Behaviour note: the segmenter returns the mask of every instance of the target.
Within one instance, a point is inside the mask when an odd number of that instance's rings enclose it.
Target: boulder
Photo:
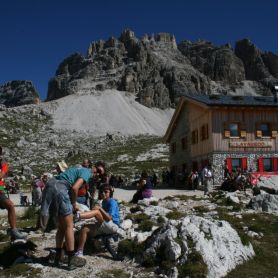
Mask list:
[[[243,245],[238,234],[231,226],[228,222],[214,220],[192,215],[184,217],[178,224],[174,226],[169,222],[160,229],[155,231],[151,237],[147,239],[146,244],[147,248],[144,253],[142,259],[144,261],[151,257],[157,260],[166,260],[171,261],[174,266],[186,264],[192,252],[198,252],[202,257],[204,262],[207,266],[207,277],[223,277],[238,265],[252,258],[255,254],[251,244]]]
[[[278,210],[278,195],[274,195],[266,193],[264,194],[260,194],[250,200],[250,202],[248,205],[248,207],[258,211],[271,212],[277,212]]]

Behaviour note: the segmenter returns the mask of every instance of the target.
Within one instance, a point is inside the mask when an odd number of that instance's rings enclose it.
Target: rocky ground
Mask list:
[[[277,259],[276,250],[278,219],[277,195],[268,193],[262,189],[257,193],[249,189],[244,192],[231,192],[215,191],[208,197],[203,195],[203,191],[168,190],[158,189],[154,190],[154,198],[141,201],[136,205],[131,205],[125,202],[130,199],[134,191],[118,189],[115,196],[120,199],[121,214],[123,219],[122,226],[125,230],[126,235],[119,245],[119,253],[124,256],[124,261],[116,261],[97,243],[93,249],[89,248],[85,254],[87,265],[81,269],[75,270],[70,272],[63,268],[58,269],[46,264],[28,264],[24,271],[45,277],[172,277],[218,277],[241,277],[248,270],[250,277],[259,277],[267,271],[269,277],[274,277],[278,274],[274,263]],[[39,231],[33,231],[29,228],[28,238],[38,244],[38,250],[34,253],[37,258],[47,256],[50,248],[55,246],[55,231],[43,234]],[[16,270],[13,268],[0,271],[0,275],[7,275]],[[2,228],[8,225],[2,216],[1,223]],[[75,229],[79,229],[83,222],[77,222]],[[262,181],[265,187],[273,182]],[[26,224],[24,231],[28,231]],[[31,221],[25,218],[25,222]]]

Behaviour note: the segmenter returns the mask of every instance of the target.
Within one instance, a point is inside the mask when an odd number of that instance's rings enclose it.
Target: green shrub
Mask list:
[[[141,221],[138,226],[138,229],[144,232],[149,231],[151,231],[153,226],[155,226],[155,223],[152,221],[148,219],[147,220]]]
[[[141,256],[144,250],[145,246],[145,244],[143,243],[137,243],[131,240],[126,239],[121,241],[120,240],[118,247],[118,251],[119,255],[124,256],[131,257],[129,258],[134,258],[138,256]]]
[[[131,213],[135,213],[139,211],[142,211],[142,208],[139,206],[135,206],[137,207],[131,207],[130,210]]]
[[[27,219],[36,219],[38,214],[38,209],[37,209],[33,206],[29,206],[31,207],[28,207],[26,211],[25,211],[23,216],[20,218],[24,220]]]
[[[207,207],[203,206],[198,206],[194,207],[195,208],[193,209],[199,213],[205,213],[209,212],[209,209]]]
[[[181,211],[174,210],[168,213],[167,214],[166,216],[168,219],[177,220],[185,216],[185,213],[179,212]]]
[[[200,277],[204,278],[207,276],[208,270],[207,265],[205,264],[203,259],[200,253],[193,249],[191,253],[190,252],[188,256],[188,260],[185,264],[178,266],[179,275],[178,276],[179,278],[188,277]]]
[[[158,206],[158,201],[152,201],[151,200],[150,205],[157,206]]]
[[[160,215],[157,219],[158,226],[160,226],[164,224],[165,222],[165,218],[161,216]]]

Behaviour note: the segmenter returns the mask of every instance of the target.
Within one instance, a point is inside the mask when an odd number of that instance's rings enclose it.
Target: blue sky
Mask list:
[[[42,99],[46,98],[49,79],[54,76],[58,66],[66,57],[75,52],[86,53],[89,43],[94,40],[107,39],[111,36],[118,37],[123,30],[128,28],[134,31],[137,37],[141,38],[145,34],[149,34],[161,32],[168,32],[174,34],[178,42],[187,39],[193,41],[199,39],[206,39],[218,45],[229,42],[233,45],[239,39],[248,38],[256,44],[261,50],[275,52],[278,56],[278,39],[277,35],[278,17],[278,1],[274,0],[190,0],[186,1],[178,0],[142,0],[138,1],[108,0],[91,1],[87,0],[0,0],[0,85],[12,80],[31,80],[38,91]]]

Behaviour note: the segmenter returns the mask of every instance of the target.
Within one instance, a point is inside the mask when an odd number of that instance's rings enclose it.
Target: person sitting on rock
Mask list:
[[[88,235],[90,235],[93,237],[104,235],[116,234],[123,235],[123,229],[119,228],[120,220],[120,216],[119,207],[117,201],[111,197],[111,187],[107,186],[103,188],[102,195],[102,207],[96,206],[90,211],[81,213],[77,213],[77,219],[87,219],[95,217],[98,222],[94,224],[84,225],[81,230],[80,234],[79,243],[76,255],[79,256],[83,256],[83,252],[84,248]]]
[[[152,196],[152,188],[153,186],[146,172],[142,172],[141,177],[139,181],[137,192],[133,195],[133,197],[131,201],[131,203],[136,203],[140,200],[144,199],[145,198],[151,198]]]
[[[8,198],[4,192],[5,187],[4,189],[5,182],[4,177],[8,172],[8,163],[4,161],[5,160],[1,157],[2,155],[2,147],[0,147],[0,209],[6,209],[8,212],[8,221],[11,229],[10,232],[11,240],[13,241],[19,239],[25,239],[24,235],[20,233],[16,227],[16,215],[15,208],[13,202],[9,199]]]

